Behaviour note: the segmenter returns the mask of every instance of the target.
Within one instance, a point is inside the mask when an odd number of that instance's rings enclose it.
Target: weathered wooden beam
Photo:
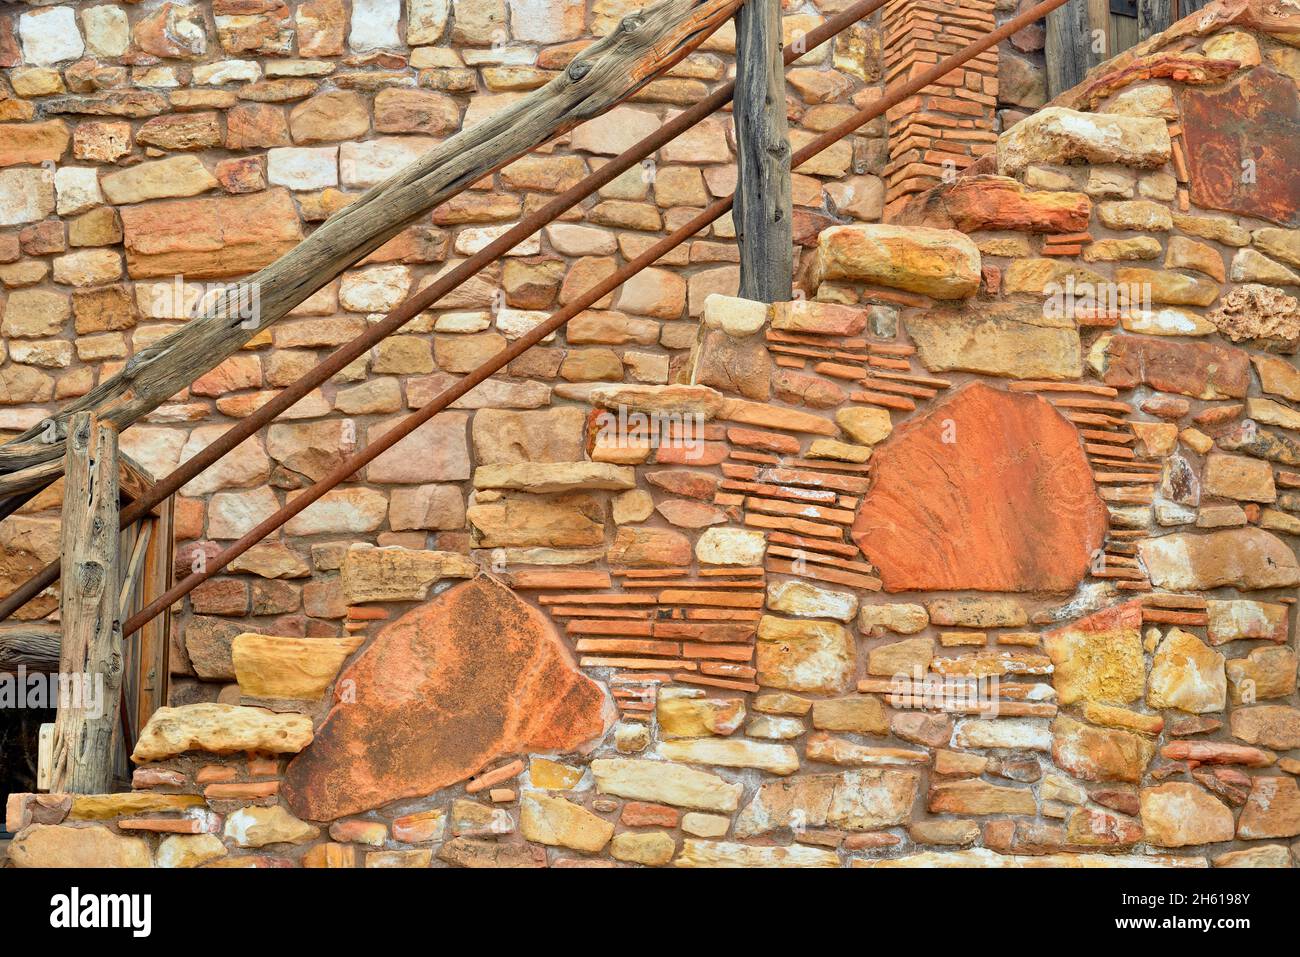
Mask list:
[[[25,622],[0,625],[0,671],[13,671],[21,666],[30,671],[56,671],[60,659],[60,639],[61,631],[59,625],[46,622]]]
[[[742,0],[662,0],[624,18],[614,32],[585,49],[553,81],[432,148],[428,153],[337,212],[290,252],[215,298],[177,331],[136,353],[120,371],[48,420],[0,446],[0,498],[32,486],[31,477],[11,474],[61,458],[70,414],[89,410],[121,431],[241,348],[248,341],[353,264],[367,256],[418,217],[523,154],[612,107],[679,62],[733,13]],[[250,322],[242,318],[250,288],[257,290],[258,316]]]
[[[1070,0],[1047,15],[1045,56],[1047,69],[1049,99],[1053,98],[1081,82],[1089,69],[1101,61],[1102,56],[1093,50],[1093,25],[1090,20],[1088,0]],[[1098,25],[1098,29],[1104,29],[1104,25]]]
[[[1138,22],[1138,37],[1139,41],[1147,39],[1167,29],[1172,24],[1172,0],[1137,0]]]
[[[740,297],[765,302],[788,301],[792,295],[793,273],[792,187],[785,91],[780,0],[749,0],[737,14],[737,73],[733,116],[736,130],[738,175],[733,216],[740,251]]]
[[[87,412],[78,412],[71,416],[65,461],[65,485],[61,529],[61,551],[67,571],[62,581],[60,608],[62,635],[59,660],[60,700],[56,717],[51,769],[51,790],[72,793],[104,793],[112,788],[114,730],[118,721],[123,662],[121,621],[119,611],[119,472],[117,460],[117,428]]]

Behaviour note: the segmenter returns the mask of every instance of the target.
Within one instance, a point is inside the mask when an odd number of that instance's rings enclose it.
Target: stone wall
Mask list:
[[[196,677],[140,734],[134,792],[109,796],[12,796],[13,864],[316,866],[1295,866],[1300,827],[1300,727],[1294,613],[1300,509],[1299,231],[1300,200],[1286,166],[1300,120],[1300,20],[1242,0],[1213,6],[1096,71],[1087,82],[1000,135],[995,152],[898,209],[892,224],[823,224],[801,259],[799,300],[767,306],[732,298],[694,251],[633,284],[391,452],[196,596],[178,629]],[[337,456],[502,343],[532,304],[492,310],[489,283],[471,300],[380,349],[354,381],[332,384],[302,419],[280,425],[185,499],[195,524],[179,562],[270,508]],[[167,411],[250,402],[269,384],[228,367]],[[508,296],[563,285],[637,232],[616,229],[604,251],[565,260],[549,281],[510,286],[511,257],[500,272]],[[386,293],[391,269],[438,269],[390,260],[343,280],[339,304]],[[336,311],[289,320],[270,335],[323,336],[366,317]],[[318,337],[253,348],[242,359],[261,376]],[[179,251],[127,245],[127,268]],[[265,190],[241,201],[303,203],[303,192]],[[621,209],[657,210],[642,198],[604,198]],[[212,212],[234,234],[248,218]],[[259,230],[247,245],[284,242]]]
[[[623,0],[463,0],[256,2],[40,5],[0,10],[0,311],[0,435],[22,430],[118,370],[131,355],[176,328],[207,284],[241,276],[284,253],[333,211],[428,147],[544,83],[593,37],[605,34],[640,4]],[[444,300],[185,489],[178,499],[178,573],[186,574],[197,550],[214,551],[436,391],[735,186],[734,133],[725,112],[680,138]],[[734,74],[734,27],[729,22],[686,61],[615,110],[482,181],[399,236],[122,437],[125,451],[163,475],[366,327],[367,323]],[[426,429],[288,528],[284,551],[265,548],[190,596],[178,624],[176,701],[212,700],[231,679],[228,619],[277,634],[332,635],[341,629],[335,542],[467,549],[464,520],[470,449],[464,412]],[[666,382],[688,355],[705,295],[735,290],[739,276],[733,230],[726,219],[611,296],[564,333],[513,366],[489,404],[523,409],[551,405],[554,383]],[[796,144],[839,122],[880,86],[880,32],[865,22],[804,56],[790,71],[789,111]],[[879,220],[883,206],[883,119],[795,174],[796,231],[805,245],[828,223]],[[0,529],[0,593],[7,593],[52,556],[57,536],[57,488]],[[813,4],[791,5],[783,27],[791,44],[824,19]],[[58,604],[53,591],[27,607],[25,615],[46,615]]]

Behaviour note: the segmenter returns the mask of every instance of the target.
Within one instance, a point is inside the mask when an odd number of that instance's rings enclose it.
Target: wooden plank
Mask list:
[[[1100,62],[1101,57],[1093,51],[1093,37],[1088,8],[1088,0],[1071,0],[1047,15],[1045,56],[1047,67],[1049,98],[1056,96],[1081,82],[1088,69]]]
[[[1137,0],[1138,15],[1137,20],[1137,38],[1139,42],[1163,31],[1172,24],[1172,0]]]
[[[113,742],[118,719],[123,663],[119,594],[119,477],[116,427],[87,411],[71,416],[64,465],[65,481],[60,544],[66,572],[61,586],[60,617],[63,632],[59,667],[61,690],[52,746],[50,788],[54,792],[103,793],[111,790],[114,755]],[[80,696],[62,693],[65,683],[80,691]]]
[[[1123,52],[1139,42],[1139,23],[1136,17],[1124,17],[1111,14],[1109,18],[1109,48],[1117,55]]]
[[[231,355],[349,267],[364,258],[424,214],[520,156],[613,107],[679,61],[703,41],[735,7],[735,0],[663,0],[626,16],[613,32],[585,49],[549,83],[436,145],[421,157],[338,211],[284,256],[231,287],[173,333],[137,352],[125,367],[46,421],[0,447],[0,495],[6,496],[31,483],[29,467],[45,467],[62,457],[69,416],[79,410],[97,411],[122,431]],[[231,321],[246,310],[250,288],[257,291],[258,315],[253,321]],[[54,434],[49,436],[48,421],[55,422]]]
[[[168,703],[170,676],[170,641],[172,612],[170,608],[142,628],[133,639],[138,663],[138,691],[133,732],[138,733],[154,712]],[[139,607],[145,607],[172,587],[174,572],[174,497],[166,500],[160,507],[146,554]]]
[[[793,256],[791,157],[787,126],[781,19],[781,0],[748,0],[737,13],[737,70],[733,115],[736,133],[738,175],[733,215],[740,256],[740,297],[765,302],[787,301],[792,298]]]
[[[52,746],[55,727],[53,723],[44,723],[39,726],[38,735],[37,769],[35,787],[38,792],[47,792],[51,790],[50,783],[52,756]]]

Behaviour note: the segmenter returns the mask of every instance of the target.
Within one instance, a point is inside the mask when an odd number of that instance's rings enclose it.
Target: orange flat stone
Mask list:
[[[1046,401],[1035,396],[1006,392],[976,381],[924,416],[908,423],[877,449],[873,459],[874,481],[851,530],[853,538],[878,571],[887,591],[950,590],[1071,592],[1082,579],[1107,530],[1107,511],[1097,492],[1077,431]]]
[[[578,671],[556,630],[541,612],[489,577],[481,576],[452,588],[387,625],[336,683],[349,697],[336,703],[319,729],[311,747],[294,758],[285,771],[283,793],[291,809],[300,818],[323,821],[375,808],[403,798],[426,795],[471,776],[496,759],[526,751],[564,751],[601,735],[613,710],[600,686]]]

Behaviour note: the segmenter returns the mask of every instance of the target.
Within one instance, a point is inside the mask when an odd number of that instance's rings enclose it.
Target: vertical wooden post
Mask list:
[[[790,156],[786,110],[780,0],[747,0],[737,15],[737,74],[733,113],[737,143],[738,177],[733,215],[740,253],[740,297],[766,302],[787,301],[792,297],[793,261],[792,198]]]
[[[1071,0],[1047,15],[1045,56],[1047,68],[1049,98],[1054,97],[1082,81],[1088,69],[1100,62],[1105,57],[1093,52],[1093,25],[1090,18],[1088,0]],[[1104,31],[1105,23],[1096,25]]]
[[[61,696],[55,722],[50,787],[54,792],[101,793],[111,790],[114,733],[118,718],[123,663],[119,595],[119,489],[116,428],[86,411],[70,416],[65,461],[65,485],[62,514],[61,549],[64,571],[60,602],[62,633],[59,672]]]

